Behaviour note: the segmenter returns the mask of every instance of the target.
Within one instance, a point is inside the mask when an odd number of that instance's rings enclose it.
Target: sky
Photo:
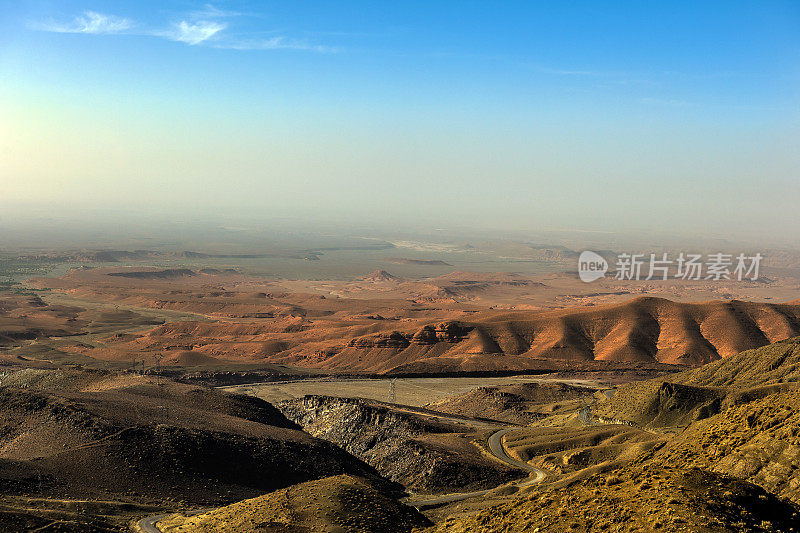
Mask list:
[[[798,241],[800,174],[800,2],[419,1],[371,2],[12,1],[1,0],[0,8],[0,208],[7,214],[32,212],[185,217],[295,217],[324,224],[332,220],[369,224],[591,231],[669,232]]]

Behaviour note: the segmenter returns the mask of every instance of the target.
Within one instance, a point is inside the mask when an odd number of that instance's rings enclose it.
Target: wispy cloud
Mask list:
[[[213,37],[226,28],[226,24],[217,22],[201,21],[193,23],[186,21],[181,21],[178,23],[174,24],[172,28],[166,31],[160,32],[155,32],[154,34],[174,41],[183,42],[192,45],[197,45]]]
[[[219,48],[241,50],[272,50],[283,49],[306,50],[314,51],[322,53],[335,53],[341,50],[337,49],[339,48],[312,44],[305,41],[293,39],[283,36],[278,36],[267,39],[251,40],[233,40],[223,41],[214,44],[214,47]]]
[[[38,30],[61,33],[111,34],[122,33],[132,28],[134,25],[130,19],[119,17],[112,15],[107,15],[92,11],[86,11],[81,15],[75,17],[71,22],[65,23],[58,23],[52,20],[42,23],[32,25],[33,28]]]
[[[41,31],[65,33],[144,35],[158,37],[191,45],[204,45],[216,48],[238,50],[276,50],[283,49],[304,50],[322,53],[338,52],[338,48],[320,45],[284,36],[275,36],[264,39],[247,39],[240,33],[228,31],[230,22],[222,20],[238,17],[253,16],[238,12],[219,9],[211,4],[206,4],[202,9],[184,13],[180,20],[166,27],[148,27],[135,23],[130,19],[91,11],[87,11],[68,22],[49,21],[29,24],[29,28]]]

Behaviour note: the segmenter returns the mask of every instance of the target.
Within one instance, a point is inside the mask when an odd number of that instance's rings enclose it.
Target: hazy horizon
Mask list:
[[[341,217],[287,213],[283,215],[245,212],[229,213],[187,213],[180,216],[174,213],[122,210],[111,207],[100,209],[88,208],[59,211],[58,207],[40,206],[28,209],[16,207],[0,211],[0,252],[17,250],[152,249],[211,251],[223,246],[240,254],[271,247],[282,242],[287,248],[298,249],[325,247],[338,239],[369,239],[389,242],[416,240],[421,242],[469,244],[507,241],[555,248],[562,246],[575,251],[587,249],[626,251],[691,250],[759,251],[786,249],[800,251],[800,236],[779,237],[757,233],[716,231],[692,232],[669,228],[642,231],[638,228],[599,229],[532,224],[528,227],[485,224],[469,219],[445,219],[432,220],[379,218]]]
[[[33,220],[144,221],[299,220],[313,227],[485,229],[498,232],[543,231],[606,232],[645,236],[725,239],[798,246],[796,202],[800,195],[800,82],[800,5],[790,2],[677,5],[508,3],[406,4],[389,8],[358,2],[326,6],[295,1],[290,7],[249,2],[93,2],[55,6],[49,2],[28,1],[8,5],[1,19],[0,135],[5,139],[0,158],[0,222],[28,212]]]

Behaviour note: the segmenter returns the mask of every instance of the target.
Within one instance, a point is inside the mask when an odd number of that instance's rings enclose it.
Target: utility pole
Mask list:
[[[160,364],[163,357],[163,354],[158,354],[154,357],[156,357],[156,382],[158,387],[161,389],[162,385],[160,381]]]
[[[591,404],[586,400],[585,396],[581,396],[581,407],[579,413],[579,418],[581,422],[588,425],[591,420]]]
[[[164,355],[160,353],[155,356],[156,358],[156,382],[158,391],[159,399],[159,409],[163,410],[166,418],[167,413],[167,409],[164,400],[165,400],[164,385],[161,381],[160,375],[161,365],[161,361]]]

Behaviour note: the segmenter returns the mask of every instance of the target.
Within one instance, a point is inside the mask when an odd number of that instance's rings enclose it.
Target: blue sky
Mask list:
[[[189,205],[219,214],[251,212],[407,220],[576,229],[674,226],[677,231],[796,233],[795,207],[800,189],[800,2],[212,2],[22,2],[6,2],[0,15],[0,135],[8,141],[0,156],[0,196],[6,204],[49,203],[63,207],[103,204],[125,209],[183,212]]]

